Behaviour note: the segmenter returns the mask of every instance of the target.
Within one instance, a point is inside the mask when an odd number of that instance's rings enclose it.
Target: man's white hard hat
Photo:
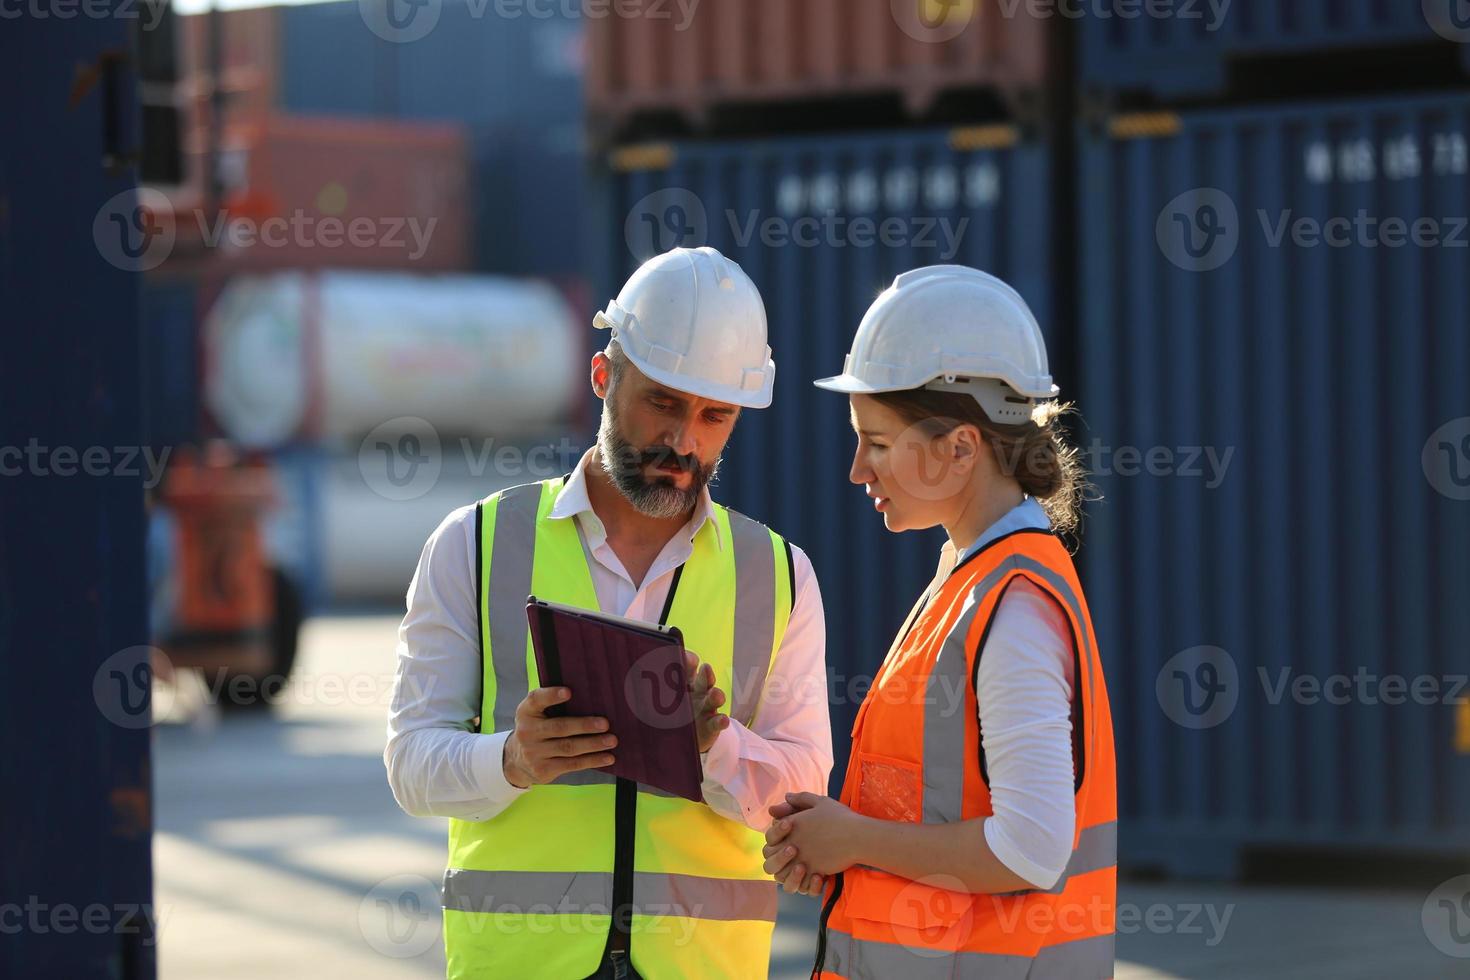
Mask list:
[[[636,270],[615,299],[593,318],[594,327],[610,329],[629,359],[641,372],[660,384],[695,396],[752,408],[765,408],[771,404],[775,369],[767,339],[767,322],[764,306],[757,289],[739,265],[710,246],[695,248],[677,248],[653,257]]]
[[[841,375],[815,381],[816,386],[837,392],[871,394],[923,388],[972,394],[994,422],[1007,425],[1030,421],[1036,401],[1055,397],[1060,390],[1052,383],[1041,328],[1021,296],[1002,280],[979,270],[959,265],[936,265],[903,273],[870,305],[857,330]]]

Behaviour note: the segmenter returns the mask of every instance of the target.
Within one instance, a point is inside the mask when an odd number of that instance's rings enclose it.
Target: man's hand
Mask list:
[[[709,752],[719,734],[729,726],[730,718],[717,710],[726,703],[726,694],[716,686],[714,670],[708,663],[702,663],[694,653],[685,650],[685,670],[694,711],[699,751],[703,753]]]
[[[530,692],[517,708],[514,727],[504,746],[503,769],[508,782],[520,788],[547,783],[566,773],[609,766],[615,760],[608,750],[616,746],[616,737],[608,733],[608,721],[600,717],[547,717],[546,709],[569,700],[571,693],[567,688],[539,688]]]

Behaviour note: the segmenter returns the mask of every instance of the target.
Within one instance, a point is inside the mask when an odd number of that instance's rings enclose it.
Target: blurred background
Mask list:
[[[0,631],[7,682],[0,697],[0,977],[442,976],[437,894],[446,826],[399,812],[381,766],[397,621],[422,542],[448,512],[501,488],[568,472],[593,438],[599,409],[585,382],[594,313],[644,257],[677,246],[712,244],[741,263],[765,296],[777,371],[775,407],[740,420],[713,494],[807,549],[824,589],[838,788],[848,729],[888,641],[935,563],[936,534],[889,535],[845,475],[853,446],[844,404],[809,385],[838,368],[863,309],[899,271],[962,262],[1012,282],[1038,315],[1096,494],[1076,545],[1114,702],[1121,811],[1118,978],[1470,977],[1470,3],[1457,0],[377,0],[252,7],[148,0],[29,0],[1,8],[0,73],[11,93],[0,128]],[[814,948],[815,902],[784,897],[771,975],[805,977]]]

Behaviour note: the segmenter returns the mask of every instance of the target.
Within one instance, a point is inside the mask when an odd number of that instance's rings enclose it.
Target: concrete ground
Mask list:
[[[154,768],[157,795],[155,853],[161,975],[166,980],[351,977],[357,980],[443,976],[436,889],[445,849],[445,822],[406,817],[388,791],[381,762],[385,714],[393,668],[394,616],[320,618],[307,625],[294,685],[274,712],[215,712],[200,709],[201,695],[186,688],[161,693],[160,703],[173,719],[156,728]],[[1470,977],[1470,935],[1452,930],[1434,896],[1415,890],[1292,888],[1125,882],[1121,889],[1117,978],[1249,978],[1253,980]],[[807,977],[813,946],[815,901],[784,896],[770,974],[779,979]]]

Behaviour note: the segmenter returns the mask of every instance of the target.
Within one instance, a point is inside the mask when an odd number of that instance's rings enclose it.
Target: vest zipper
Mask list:
[[[607,950],[628,952],[631,960],[630,937],[633,908],[633,886],[635,874],[636,822],[638,783],[619,776],[615,782],[615,846],[613,876],[613,904]],[[682,564],[675,569],[659,620],[659,626],[666,626],[684,568]]]

